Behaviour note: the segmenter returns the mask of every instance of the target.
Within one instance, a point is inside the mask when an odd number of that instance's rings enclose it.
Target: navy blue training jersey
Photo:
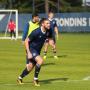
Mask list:
[[[50,32],[49,36],[50,35],[49,37],[51,37],[55,35],[55,31],[54,30],[56,26],[57,28],[56,20],[52,19],[51,21],[49,18],[50,23],[50,27],[49,34]]]
[[[30,37],[28,37],[30,41],[29,42],[29,48],[35,49],[36,51],[40,52],[43,45],[48,35],[48,32],[42,32],[41,28],[39,28],[35,30],[28,36]]]

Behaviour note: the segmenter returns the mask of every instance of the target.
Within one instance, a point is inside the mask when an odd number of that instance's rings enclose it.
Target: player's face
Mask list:
[[[35,16],[37,17],[34,17],[34,21],[37,22],[39,22],[39,16]]]
[[[49,13],[48,17],[52,19],[54,16],[54,14],[53,13]]]
[[[44,21],[43,25],[45,29],[50,29],[50,22],[51,21],[47,20],[45,21]]]

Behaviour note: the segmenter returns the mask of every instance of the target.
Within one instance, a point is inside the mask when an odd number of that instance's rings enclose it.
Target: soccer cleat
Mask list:
[[[22,80],[23,79],[18,78],[17,81],[20,85],[24,84]]]
[[[37,80],[32,81],[34,82],[34,85],[38,87],[39,85],[40,87],[39,81]]]
[[[48,57],[46,55],[42,58],[46,59]]]
[[[58,56],[54,56],[54,59],[58,59]]]

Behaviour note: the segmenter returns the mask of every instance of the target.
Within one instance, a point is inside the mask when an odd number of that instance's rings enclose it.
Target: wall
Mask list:
[[[57,14],[56,13],[55,18],[57,22],[58,27],[60,32],[90,32],[90,13],[58,13],[60,14]],[[18,18],[19,24],[18,25],[19,31],[22,31],[23,30],[26,23],[30,21],[28,20],[31,20],[31,14],[19,14],[19,18],[18,16],[19,20]],[[3,18],[0,22],[0,31],[1,31],[5,30],[7,23],[8,19],[7,21],[8,14],[7,16]],[[40,14],[41,19],[42,17],[46,17],[46,15],[44,14]],[[13,19],[16,17],[12,16]]]

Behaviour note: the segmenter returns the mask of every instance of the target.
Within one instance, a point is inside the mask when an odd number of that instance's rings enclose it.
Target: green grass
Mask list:
[[[21,40],[16,41],[8,40],[0,40],[0,90],[90,90],[90,80],[86,81],[83,81],[83,78],[90,76],[90,34],[71,34],[67,33],[69,34],[62,34],[60,38],[57,42],[57,47],[59,59],[57,60],[54,59],[50,48],[49,48],[47,61],[46,59],[42,68],[39,77],[41,85],[42,86],[38,87],[33,86],[32,79],[33,81],[33,72],[32,72],[25,78],[24,79],[25,85],[17,85],[17,84],[16,80],[18,76],[22,71],[25,67],[25,52],[24,47],[22,44]],[[79,80],[77,81],[72,81],[74,80]],[[40,54],[43,55],[43,53]]]

